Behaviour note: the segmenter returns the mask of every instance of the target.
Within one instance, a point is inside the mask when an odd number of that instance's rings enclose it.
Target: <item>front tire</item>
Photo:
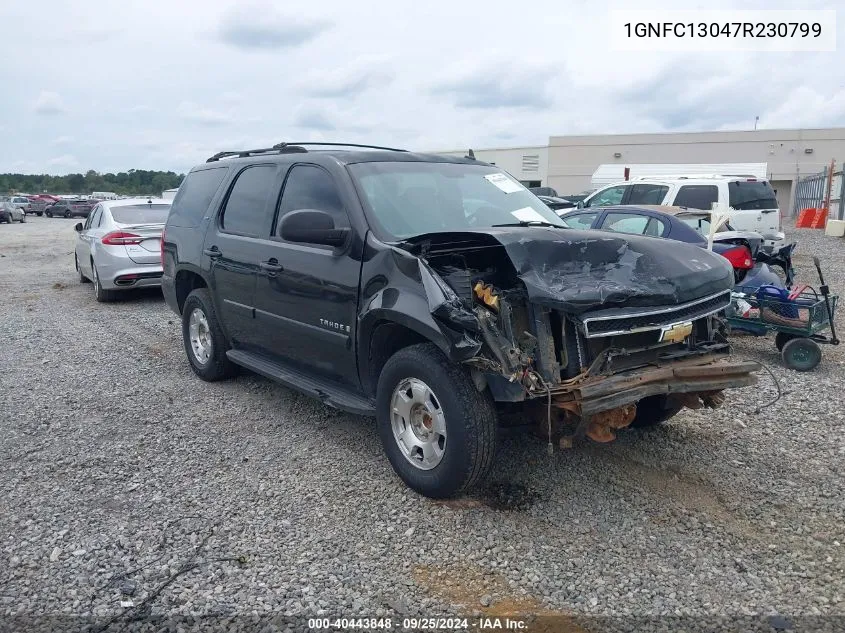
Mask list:
[[[495,409],[488,393],[479,392],[468,374],[460,367],[450,362],[435,345],[426,343],[410,346],[399,351],[388,360],[379,377],[376,400],[377,425],[385,452],[394,470],[408,486],[422,495],[433,498],[448,498],[468,490],[482,482],[492,469],[496,446],[497,424]]]
[[[70,211],[66,211],[64,215],[64,216],[66,219],[70,219],[72,217],[72,213]]]
[[[201,379],[211,382],[217,381],[234,375],[238,368],[225,356],[229,346],[221,327],[209,291],[205,288],[192,290],[185,301],[182,312],[182,322],[183,344],[192,369]]]
[[[90,283],[90,281],[83,273],[79,265],[78,258],[75,253],[74,258],[75,269],[78,273],[80,283]]]
[[[43,213],[44,212],[38,212],[35,214],[39,217],[42,217]]]
[[[821,361],[822,353],[820,346],[813,340],[808,338],[800,337],[786,342],[781,352],[784,363],[787,367],[794,370],[803,372],[810,371],[816,368]]]
[[[51,212],[46,212],[46,214],[48,218],[52,218],[53,216]],[[38,215],[40,216],[41,214],[39,213]]]

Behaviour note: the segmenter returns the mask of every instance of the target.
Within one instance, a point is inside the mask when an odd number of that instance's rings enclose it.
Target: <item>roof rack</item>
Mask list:
[[[726,173],[720,174],[704,173],[702,174],[662,174],[638,176],[630,180],[679,180],[700,179],[704,180],[730,178],[756,178],[761,180],[766,179],[752,174],[732,174]]]
[[[254,155],[273,153],[304,153],[308,151],[304,146],[354,147],[359,148],[383,150],[389,151],[406,152],[407,150],[389,147],[362,144],[329,142],[281,142],[269,148],[264,148],[245,150],[219,152],[206,160],[206,162],[214,162],[226,157],[246,157]]]

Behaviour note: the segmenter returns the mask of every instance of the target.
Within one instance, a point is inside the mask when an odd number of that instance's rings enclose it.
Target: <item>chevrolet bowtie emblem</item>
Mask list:
[[[693,326],[692,322],[684,322],[661,328],[661,335],[659,340],[662,342],[670,342],[674,343],[681,342],[687,338],[692,332]]]

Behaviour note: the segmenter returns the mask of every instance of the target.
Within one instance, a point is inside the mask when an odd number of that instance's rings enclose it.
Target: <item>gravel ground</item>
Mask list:
[[[182,349],[179,324],[157,291],[130,295],[116,304],[96,304],[89,284],[79,284],[72,264],[73,222],[33,217],[24,225],[0,226],[0,617],[25,622],[35,615],[99,617],[206,615],[230,624],[262,616],[383,616],[536,613],[562,617],[545,630],[600,630],[630,626],[632,616],[683,616],[714,629],[714,615],[781,615],[791,627],[803,616],[845,615],[845,485],[844,417],[845,350],[826,346],[821,367],[805,375],[782,368],[771,338],[736,337],[736,356],[766,362],[786,393],[760,415],[754,409],[777,393],[767,373],[757,387],[731,391],[726,406],[714,412],[685,412],[660,429],[626,432],[612,445],[583,445],[547,456],[545,444],[525,434],[504,439],[492,485],[472,498],[435,504],[406,489],[388,466],[371,420],[340,413],[249,373],[224,383],[206,384],[191,373]],[[810,255],[825,259],[831,287],[845,293],[845,241],[797,229],[799,281],[815,282]],[[306,628],[303,619],[288,622],[292,628]]]

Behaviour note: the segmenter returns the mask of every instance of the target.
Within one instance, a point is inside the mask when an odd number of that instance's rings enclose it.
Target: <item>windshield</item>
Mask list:
[[[559,217],[523,186],[501,171],[489,166],[452,163],[406,162],[375,162],[349,165],[349,169],[366,201],[371,221],[393,239],[402,239],[433,232],[454,231],[466,231],[498,225],[517,225],[523,223],[544,223],[565,227]]]
[[[111,207],[111,213],[115,222],[121,224],[162,224],[166,223],[168,215],[170,209],[170,205],[152,204],[153,205],[144,204],[115,207]]]
[[[729,192],[729,206],[738,210],[773,209],[778,208],[775,192],[771,186],[767,181],[733,181],[728,184]]]

